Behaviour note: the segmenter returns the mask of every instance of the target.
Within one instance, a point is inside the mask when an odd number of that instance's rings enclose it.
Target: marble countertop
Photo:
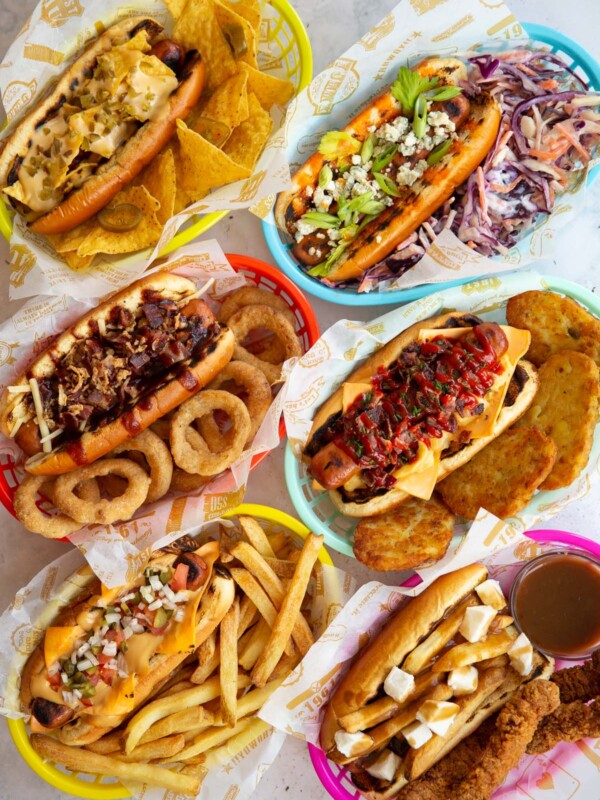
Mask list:
[[[294,4],[305,23],[312,41],[315,74],[352,44],[395,5],[395,0],[295,0]],[[588,193],[585,210],[572,225],[557,234],[554,258],[537,266],[541,271],[570,278],[594,291],[600,292],[600,180]],[[27,583],[40,568],[64,552],[66,545],[36,537],[35,541],[0,507],[0,608],[6,607],[19,587]],[[512,0],[511,7],[517,18],[550,26],[577,40],[600,60],[597,34],[600,29],[600,4],[595,0],[577,0],[573,4],[561,0]],[[289,737],[276,761],[263,779],[254,797],[259,798],[275,797],[290,800],[325,799],[327,795],[312,769],[305,744]],[[0,725],[0,800],[19,800],[26,797],[38,800],[55,800],[65,796],[41,781],[18,756],[5,725]],[[245,211],[229,216],[211,230],[210,235],[218,240],[225,251],[244,253],[272,262],[262,236],[259,221]],[[274,506],[295,514],[283,480],[283,444],[251,474],[246,500]],[[560,512],[552,521],[552,527],[573,531],[599,540],[598,507],[600,501],[600,484],[596,484],[585,498]],[[0,53],[5,51],[35,5],[31,0],[0,0]],[[311,298],[322,330],[349,313],[342,308]],[[361,584],[373,578],[373,574],[349,558],[332,553],[335,563],[356,576]],[[349,312],[353,318],[366,319],[378,316],[384,309],[372,308]],[[3,300],[0,315],[2,320],[16,310]],[[0,262],[7,263],[8,248],[3,239],[0,243]],[[0,297],[6,298],[7,271],[0,278]],[[479,0],[484,5],[494,4],[494,0]],[[335,19],[335,28],[329,23]]]

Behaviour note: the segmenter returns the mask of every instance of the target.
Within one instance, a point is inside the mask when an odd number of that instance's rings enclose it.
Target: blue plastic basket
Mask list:
[[[291,245],[288,237],[278,230],[271,215],[262,224],[264,237],[271,254],[281,270],[303,290],[319,298],[336,304],[350,306],[369,306],[407,303],[435,292],[474,280],[472,277],[441,283],[421,285],[405,289],[382,292],[359,293],[353,288],[339,289],[326,286],[303,271],[291,253]],[[592,55],[570,38],[549,27],[524,22],[523,26],[533,43],[547,48],[561,56],[566,63],[595,90],[600,89],[600,65]],[[588,186],[599,175],[600,169],[600,164],[589,171]]]
[[[358,519],[345,516],[337,510],[331,501],[327,492],[319,492],[313,489],[312,480],[307,473],[306,465],[295,457],[288,442],[285,454],[285,476],[287,488],[296,512],[307,527],[316,533],[324,535],[324,545],[354,559],[352,547],[353,535]],[[572,281],[552,276],[543,276],[549,289],[574,299],[596,316],[600,317],[600,298],[589,290]],[[551,492],[545,491],[538,492],[531,502],[538,506],[567,497],[569,491],[568,487]]]

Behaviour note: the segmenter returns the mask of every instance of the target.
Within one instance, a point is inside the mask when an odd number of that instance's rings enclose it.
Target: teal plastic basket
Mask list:
[[[304,524],[316,533],[324,535],[324,545],[354,559],[352,546],[354,530],[358,520],[341,514],[333,505],[327,492],[316,492],[312,486],[312,478],[307,474],[306,465],[295,457],[288,442],[285,454],[285,475],[288,491],[295,509]],[[574,299],[596,316],[600,318],[600,297],[583,287],[571,281],[551,276],[543,276],[549,289]],[[531,502],[540,508],[550,500],[555,501],[568,494],[568,487],[551,492],[545,491],[538,492]]]
[[[319,298],[336,304],[350,306],[377,306],[391,304],[397,305],[415,300],[441,290],[461,285],[475,279],[469,278],[441,283],[423,285],[385,292],[358,293],[356,289],[350,288],[342,289],[330,287],[311,277],[301,268],[291,252],[292,245],[288,237],[276,227],[272,213],[262,224],[264,238],[274,260],[285,274],[304,291]],[[552,51],[561,57],[569,67],[594,90],[600,90],[600,64],[589,52],[568,37],[549,27],[528,23],[523,23],[524,28],[533,44]],[[588,186],[594,181],[600,172],[600,164],[589,171],[588,178]]]

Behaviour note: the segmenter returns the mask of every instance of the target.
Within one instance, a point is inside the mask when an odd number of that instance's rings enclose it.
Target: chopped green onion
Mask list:
[[[454,98],[463,92],[459,86],[448,85],[450,86],[443,86],[428,92],[427,96],[430,100],[438,102],[449,100]]]
[[[383,192],[388,195],[394,197],[399,197],[400,193],[396,184],[389,176],[375,172],[374,175],[376,181]]]
[[[372,159],[371,158],[373,154],[374,148],[376,142],[376,138],[374,134],[370,134],[364,141],[361,150],[360,154],[362,162],[365,163]]]
[[[314,277],[326,277],[331,271],[339,258],[347,248],[348,243],[343,243],[334,248],[325,261],[317,265],[308,271],[308,274]]]
[[[449,139],[435,147],[427,157],[427,161],[428,165],[432,166],[438,163],[448,153],[450,149],[453,141]]]
[[[417,138],[421,139],[425,135],[427,128],[427,99],[422,93],[417,99],[414,110],[413,130]]]
[[[361,148],[361,143],[347,132],[341,131],[328,131],[322,138],[317,151],[328,160],[333,161],[339,158],[350,156],[359,152]]]
[[[385,203],[378,201],[374,200],[367,203],[361,212],[365,214],[371,216],[376,216],[382,212],[386,207]]]
[[[301,220],[308,223],[325,229],[338,227],[340,224],[340,220],[335,216],[324,212],[312,211],[313,212],[308,212],[301,217]]]
[[[387,148],[374,159],[372,166],[372,172],[381,172],[391,161],[399,149],[397,144],[393,144]]]
[[[333,173],[331,169],[328,165],[324,165],[319,173],[318,179],[318,183],[319,187],[323,189],[333,178]]]

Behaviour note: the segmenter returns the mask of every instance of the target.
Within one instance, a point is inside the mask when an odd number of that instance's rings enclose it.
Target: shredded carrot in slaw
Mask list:
[[[576,137],[572,135],[570,131],[560,123],[556,123],[554,127],[556,129],[566,138],[579,153],[586,164],[590,160],[590,156],[588,152],[579,141]]]

